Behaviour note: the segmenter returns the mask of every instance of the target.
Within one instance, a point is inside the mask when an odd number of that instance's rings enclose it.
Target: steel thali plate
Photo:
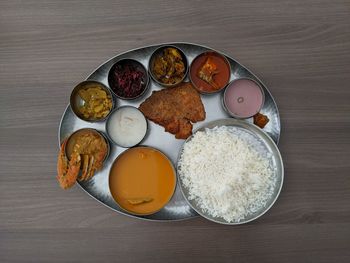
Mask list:
[[[128,148],[117,147],[112,144],[110,154],[103,167],[92,179],[86,182],[78,182],[81,188],[94,198],[106,206],[122,214],[147,220],[165,221],[174,220],[182,220],[198,216],[198,214],[192,209],[183,196],[178,182],[175,192],[171,200],[165,207],[155,214],[144,216],[134,216],[123,211],[114,201],[110,193],[108,184],[110,167],[117,156]],[[224,54],[230,63],[231,69],[230,81],[243,77],[248,77],[254,79],[262,86],[265,93],[265,104],[260,112],[268,116],[270,120],[264,130],[273,140],[277,144],[279,140],[280,132],[280,119],[277,106],[272,96],[267,88],[252,72],[232,58]],[[178,154],[185,140],[178,140],[171,134],[164,131],[164,128],[148,120],[149,129],[146,137],[141,144],[154,147],[164,152],[171,160],[176,168]],[[164,44],[160,44],[136,49],[121,54],[114,57],[102,64],[93,72],[86,79],[100,81],[108,87],[108,72],[115,62],[121,59],[128,58],[134,59],[140,62],[148,69],[148,65],[149,59],[153,51]],[[93,123],[84,121],[76,117],[68,104],[60,123],[58,135],[60,145],[64,139],[76,130],[84,128],[93,128],[105,133],[105,121]],[[206,119],[193,125],[194,130],[208,122],[216,120],[230,117],[225,111],[222,106],[222,92],[214,94],[201,96],[206,112]],[[213,50],[213,49],[200,45],[188,43],[166,43],[179,48],[186,54],[189,65],[195,57],[203,52]],[[144,95],[136,100],[123,100],[114,98],[117,106],[130,105],[138,107],[146,98],[150,96],[153,90],[159,90],[163,88],[150,78],[150,86]],[[245,120],[252,123],[252,118]],[[188,75],[185,80],[188,81]]]

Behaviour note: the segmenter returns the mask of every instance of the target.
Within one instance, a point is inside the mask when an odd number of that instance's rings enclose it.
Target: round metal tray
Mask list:
[[[88,194],[108,207],[120,213],[130,216],[148,220],[166,221],[171,220],[179,220],[186,219],[198,216],[198,214],[191,208],[182,195],[179,184],[177,186],[174,195],[168,204],[158,212],[154,214],[146,216],[135,216],[124,212],[114,201],[109,190],[108,179],[110,167],[117,156],[128,148],[116,147],[111,144],[111,151],[109,157],[106,161],[102,170],[96,173],[92,179],[86,182],[77,182]],[[260,112],[268,116],[270,120],[264,130],[273,140],[277,144],[279,140],[280,132],[280,119],[277,106],[272,96],[265,85],[251,72],[245,67],[232,58],[224,54],[227,58],[231,67],[231,72],[230,81],[243,77],[248,77],[254,79],[263,87],[265,94],[265,104]],[[185,141],[176,139],[173,135],[164,131],[164,128],[148,120],[149,127],[148,134],[141,144],[154,147],[164,152],[170,159],[176,168],[178,153]],[[116,56],[107,61],[99,66],[87,79],[99,81],[108,86],[108,74],[109,70],[115,62],[121,59],[128,58],[134,59],[140,61],[148,70],[148,65],[149,59],[154,50],[165,44],[160,44],[141,48],[129,51]],[[82,128],[94,128],[105,133],[105,122],[92,123],[81,120],[75,116],[69,104],[62,116],[58,133],[59,145],[68,136],[75,131]],[[193,125],[194,130],[208,122],[229,117],[222,106],[222,92],[214,94],[201,96],[206,112],[206,120]],[[203,52],[213,50],[212,49],[201,45],[186,43],[165,43],[179,47],[186,54],[189,64],[198,55]],[[124,105],[130,105],[138,107],[141,102],[151,95],[152,91],[162,89],[158,84],[151,80],[147,92],[141,97],[135,100],[126,100],[116,99],[116,107]],[[252,118],[245,121],[252,123]],[[188,81],[188,75],[185,80]]]

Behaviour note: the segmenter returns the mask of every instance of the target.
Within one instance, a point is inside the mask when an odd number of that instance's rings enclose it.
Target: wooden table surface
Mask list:
[[[0,3],[0,168],[0,262],[43,262],[47,261],[80,262],[279,262],[350,262],[350,1],[327,0],[209,1],[95,1],[2,1]],[[279,107],[281,118],[282,132],[279,146],[285,163],[285,183],[280,197],[274,207],[260,219],[245,225],[233,227],[215,224],[200,218],[178,222],[161,223],[140,221],[115,213],[89,197],[78,186],[66,192],[59,188],[56,179],[57,132],[60,119],[69,99],[70,92],[76,83],[82,80],[102,62],[121,52],[146,45],[174,41],[192,42],[210,46],[231,55],[256,73],[270,89]]]

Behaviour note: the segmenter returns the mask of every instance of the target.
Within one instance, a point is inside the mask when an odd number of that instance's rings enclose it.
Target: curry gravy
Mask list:
[[[174,192],[176,184],[176,175],[172,164],[166,156],[158,150],[148,147],[136,147],[131,148],[120,155],[116,160],[112,166],[109,177],[109,183],[110,191],[115,201],[124,209],[133,214],[143,215],[155,213],[167,204],[171,198]]]

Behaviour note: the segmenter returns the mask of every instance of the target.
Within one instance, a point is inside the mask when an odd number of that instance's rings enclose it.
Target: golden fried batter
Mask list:
[[[257,114],[253,116],[254,122],[254,124],[258,126],[262,129],[264,128],[269,121],[269,118],[267,116],[260,113],[257,113]]]
[[[191,83],[183,83],[179,86],[158,91],[153,91],[152,95],[141,104],[139,108],[148,119],[164,127],[166,131],[175,134],[176,139],[187,139],[192,133],[192,122],[194,123],[205,119],[205,110],[199,94],[194,88]]]

